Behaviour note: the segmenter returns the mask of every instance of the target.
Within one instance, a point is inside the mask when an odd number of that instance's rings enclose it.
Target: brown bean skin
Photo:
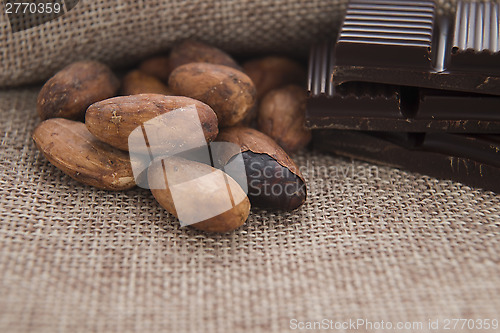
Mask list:
[[[195,210],[201,214],[213,212],[220,207],[223,208],[228,197],[228,187],[234,201],[233,207],[218,215],[190,225],[195,228],[205,231],[223,233],[231,231],[241,226],[247,220],[250,210],[250,203],[240,185],[228,175],[226,175],[227,182],[213,182],[203,176],[215,171],[211,166],[177,157],[155,160],[148,170],[149,185],[154,196],[160,205],[173,215],[178,217],[177,210]],[[188,181],[190,187],[180,193],[176,191],[176,200],[175,204],[168,184],[186,184]],[[168,183],[166,179],[168,173]],[[197,196],[196,201],[193,196]]]
[[[189,63],[200,62],[222,65],[241,70],[241,68],[232,57],[223,51],[215,47],[193,40],[186,40],[173,47],[170,56],[170,62],[172,70],[178,67]]]
[[[306,146],[310,141],[312,136],[310,130],[305,128],[305,121],[306,103],[307,95],[304,89],[295,85],[290,85],[285,87],[273,90],[267,94],[261,102],[258,114],[258,129],[272,138],[288,153],[293,153]]]
[[[128,153],[122,151],[112,147],[100,141],[89,132],[83,123],[60,118],[52,118],[38,125],[33,134],[33,139],[37,147],[52,164],[77,181],[85,184],[108,190],[124,190],[134,187],[135,183]]]
[[[234,126],[242,121],[255,104],[255,88],[250,78],[243,73],[230,67],[205,63],[192,63],[178,67],[172,73],[169,80],[169,86],[175,94],[191,97],[199,100],[209,105],[216,112],[220,127]]]
[[[122,150],[128,150],[128,139],[133,130],[140,126],[145,122],[158,116],[177,109],[191,106],[195,107],[207,142],[213,141],[218,133],[217,117],[213,110],[207,105],[197,100],[191,98],[180,96],[168,96],[156,94],[138,94],[140,95],[122,96],[109,99],[91,105],[87,111],[86,118],[86,125],[90,132],[102,141]],[[198,137],[189,129],[196,127],[196,123],[181,123],[169,126],[171,133],[171,138],[177,139],[169,143],[178,146],[196,139]],[[150,141],[151,145],[157,144]],[[198,122],[198,119],[193,120]]]
[[[37,112],[42,120],[53,118],[63,118],[77,120],[83,120],[87,107],[94,103],[115,96],[118,90],[120,85],[119,81],[107,66],[101,63],[93,61],[82,61],[71,64],[57,73],[44,84],[38,96],[37,103]]]
[[[236,127],[226,128],[221,131],[216,141],[232,142],[240,146],[246,170],[248,187],[248,195],[252,204],[257,207],[274,210],[292,211],[302,205],[306,201],[307,191],[305,181],[301,174],[299,169],[293,161],[286,153],[276,142],[266,135],[252,128],[238,126]],[[224,160],[229,161],[232,156],[226,156]]]
[[[170,60],[168,56],[157,56],[145,60],[139,64],[139,70],[146,74],[154,77],[158,79],[164,83],[167,83],[171,72],[172,72],[172,67],[170,63]]]
[[[270,91],[281,87],[285,85],[294,84],[301,84],[305,82],[306,77],[306,73],[303,67],[299,63],[284,57],[270,56],[262,58],[251,60],[243,64],[244,71],[252,80],[257,90],[257,98],[260,100]]]
[[[156,78],[150,75],[146,74],[139,70],[133,70],[124,77],[122,81],[121,94],[124,95],[132,95],[148,93],[168,95],[172,94],[168,87]]]

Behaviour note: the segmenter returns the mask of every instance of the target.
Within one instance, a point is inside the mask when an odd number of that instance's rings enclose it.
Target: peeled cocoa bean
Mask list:
[[[306,102],[307,96],[304,89],[295,85],[290,85],[285,87],[273,90],[267,94],[261,102],[258,114],[258,129],[272,138],[289,154],[305,147],[310,141],[312,136],[311,131],[304,126],[305,122]]]
[[[232,57],[223,51],[215,47],[199,42],[191,40],[187,40],[177,45],[172,49],[170,56],[170,63],[172,70],[178,67],[189,63],[200,62],[228,66],[240,70],[241,68]]]
[[[157,94],[170,95],[172,94],[168,87],[164,84],[158,79],[150,75],[146,74],[139,70],[135,70],[130,72],[122,79],[121,95],[132,95],[149,93],[153,94]]]
[[[139,66],[139,70],[146,74],[154,77],[160,80],[164,83],[167,83],[169,77],[172,70],[172,66],[171,66],[169,57],[165,56],[157,56],[144,60]]]
[[[245,193],[237,182],[228,175],[205,164],[177,157],[154,160],[148,170],[149,186],[155,198],[162,207],[178,218],[188,219],[180,222],[189,223],[196,221],[191,226],[200,230],[223,233],[231,231],[241,226],[247,220],[250,209],[250,203]]]
[[[223,127],[232,126],[242,121],[255,103],[255,88],[250,78],[243,73],[230,67],[205,63],[191,63],[179,67],[172,72],[169,81],[169,86],[175,94],[191,97],[199,100],[209,105],[216,113],[218,118],[219,126]]]
[[[240,146],[245,165],[247,178],[248,190],[248,196],[253,206],[262,208],[288,211],[296,209],[305,202],[307,194],[306,184],[297,166],[293,161],[278,144],[266,135],[256,130],[246,127],[233,127],[222,130],[217,138],[217,141],[231,142]],[[225,161],[230,161],[231,156],[225,156]]]
[[[285,85],[294,84],[301,84],[305,82],[306,78],[306,73],[303,67],[299,63],[284,57],[271,56],[248,61],[243,65],[244,71],[252,80],[257,90],[257,98],[260,100],[270,91],[281,87]]]
[[[83,121],[86,109],[93,103],[115,96],[120,86],[120,82],[108,67],[101,63],[93,61],[82,61],[71,64],[57,73],[44,84],[38,96],[37,103],[37,112],[42,120],[53,118],[63,118]]]
[[[40,151],[52,164],[77,181],[85,184],[108,190],[125,190],[135,186],[134,178],[128,153],[112,147],[100,141],[89,132],[83,123],[60,118],[54,118],[45,121],[38,125],[33,134],[33,140]]]
[[[180,117],[170,119],[170,123],[164,125],[162,131],[168,131],[169,141],[149,141],[151,148],[167,145],[173,148],[188,145],[199,138],[197,131],[200,123],[207,142],[213,141],[218,133],[217,116],[209,106],[197,100],[181,96],[168,96],[156,94],[141,94],[136,95],[116,97],[93,104],[88,108],[86,116],[86,125],[90,132],[102,141],[122,150],[129,150],[128,140],[131,133],[138,127],[142,125],[147,121],[164,114],[179,109],[193,107],[197,109],[197,117],[187,119]]]

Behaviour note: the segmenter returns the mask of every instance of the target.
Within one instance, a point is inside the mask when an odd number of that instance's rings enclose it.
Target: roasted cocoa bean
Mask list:
[[[171,157],[155,160],[149,168],[148,173],[149,185],[154,197],[163,208],[178,218],[183,218],[189,221],[181,221],[200,230],[223,233],[231,231],[241,226],[247,220],[250,209],[250,203],[245,193],[237,182],[228,175],[205,164],[177,157]],[[228,200],[231,200],[230,208],[228,210]],[[175,189],[175,202],[172,193]],[[194,219],[194,223],[189,220]],[[215,215],[216,212],[222,212]]]
[[[255,101],[255,88],[249,77],[243,73],[230,67],[205,63],[191,63],[179,67],[172,72],[169,81],[169,86],[175,94],[191,97],[199,100],[209,105],[216,112],[220,127],[232,126],[242,121],[254,105]]]
[[[164,83],[167,83],[171,72],[172,72],[172,68],[169,57],[165,56],[157,56],[144,60],[139,66],[139,70],[146,74],[154,77],[158,79]]]
[[[75,120],[83,120],[84,118],[86,109],[93,103],[115,96],[120,86],[120,82],[108,67],[101,63],[93,61],[82,61],[71,64],[57,73],[44,84],[38,96],[37,103],[37,112],[42,120],[53,118],[63,118]]]
[[[133,70],[126,75],[122,80],[121,93],[123,95],[133,95],[149,93],[154,94],[172,95],[172,94],[168,87],[164,84],[158,79],[150,75],[146,74],[139,70]]]
[[[290,85],[285,87],[273,90],[267,94],[261,102],[258,114],[258,129],[272,138],[288,153],[293,153],[300,149],[305,147],[310,141],[312,136],[310,130],[305,128],[305,122],[306,102],[307,96],[304,89],[295,85]]]
[[[271,56],[249,61],[243,64],[244,71],[253,81],[257,91],[257,96],[258,100],[262,99],[269,91],[279,88],[285,85],[294,84],[303,84],[306,79],[306,73],[303,67],[299,63],[284,57]]]
[[[116,97],[93,104],[88,109],[86,116],[86,125],[90,132],[102,141],[120,149],[129,150],[129,135],[138,127],[142,125],[147,121],[168,112],[189,107],[195,107],[198,115],[192,119],[178,117],[170,120],[170,124],[164,124],[162,131],[168,131],[170,141],[164,142],[149,141],[150,148],[163,147],[164,151],[185,145],[187,146],[199,137],[197,131],[200,123],[207,142],[213,141],[217,135],[218,131],[217,116],[209,106],[197,100],[181,96],[167,96],[156,94],[142,94],[136,95]]]
[[[128,153],[117,149],[100,141],[91,134],[83,123],[60,118],[54,118],[45,121],[38,125],[33,134],[33,139],[37,147],[52,164],[77,181],[85,184],[108,190],[125,190],[135,186],[134,178]]]
[[[172,70],[178,67],[189,63],[200,62],[228,66],[240,70],[241,68],[232,57],[223,51],[215,47],[199,42],[191,40],[187,40],[176,45],[172,50],[170,56],[170,63]]]

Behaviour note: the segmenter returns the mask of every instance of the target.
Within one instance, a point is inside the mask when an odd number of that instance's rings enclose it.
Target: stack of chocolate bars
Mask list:
[[[313,46],[309,60],[307,126],[315,130],[314,145],[317,149],[371,162],[398,167],[443,179],[449,179],[500,193],[500,4],[492,2],[458,2],[453,16],[439,15],[435,1],[352,0],[348,5],[342,26],[336,41],[328,42]]]

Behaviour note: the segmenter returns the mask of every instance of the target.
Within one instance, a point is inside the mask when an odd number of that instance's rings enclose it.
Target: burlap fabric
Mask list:
[[[0,88],[41,81],[71,62],[89,58],[102,61],[114,67],[131,64],[143,57],[168,50],[173,42],[187,38],[195,38],[223,48],[233,53],[241,55],[264,53],[290,53],[305,55],[312,40],[332,35],[338,25],[346,0],[263,0],[259,1],[241,0],[208,1],[196,0],[163,1],[157,0],[112,0],[100,1],[80,0],[76,7],[63,16],[37,27],[13,33],[1,4],[0,23]],[[448,10],[455,0],[438,0],[443,9]]]
[[[158,206],[148,190],[138,189],[119,193],[107,192],[78,184],[51,165],[37,152],[30,135],[39,120],[34,109],[38,88],[0,91],[1,132],[0,173],[0,332],[289,332],[290,320],[345,320],[363,318],[374,321],[423,321],[451,318],[500,318],[500,195],[387,167],[380,167],[311,152],[303,152],[295,156],[308,182],[309,197],[305,205],[294,213],[280,214],[254,210],[245,226],[228,235],[211,235],[180,227],[175,219]]]
[[[116,194],[80,185],[52,166],[36,151],[30,134],[39,121],[34,108],[39,86],[0,91],[0,310],[0,332],[288,332],[292,320],[305,321],[328,319],[338,321],[364,319],[375,322],[423,322],[423,329],[406,331],[429,332],[425,322],[438,320],[441,328],[447,318],[500,319],[500,195],[452,182],[306,151],[294,156],[308,181],[309,197],[305,205],[294,213],[280,214],[254,210],[245,226],[228,235],[212,235],[181,227],[176,220],[157,205],[148,190],[137,189]],[[0,85],[6,86],[38,81],[73,60],[90,57],[114,64],[127,64],[168,47],[175,39],[196,36],[232,51],[247,52],[306,50],[309,38],[330,32],[327,22],[340,16],[342,1],[227,1],[208,4],[200,1],[104,1],[83,1],[66,16],[27,31],[11,34],[4,18],[0,26]]]

